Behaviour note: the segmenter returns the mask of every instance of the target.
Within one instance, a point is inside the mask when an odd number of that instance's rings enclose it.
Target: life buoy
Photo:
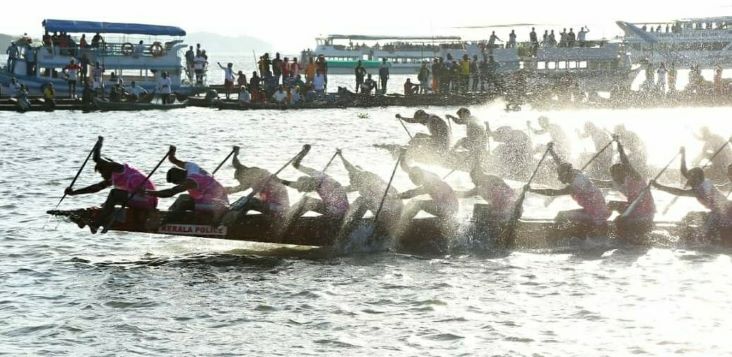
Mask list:
[[[162,44],[159,42],[154,42],[151,46],[150,50],[152,55],[152,56],[157,57],[161,56],[164,54],[164,50]]]
[[[121,46],[121,51],[123,55],[128,56],[132,54],[134,49],[134,48],[133,44],[128,42],[129,43],[123,43]]]

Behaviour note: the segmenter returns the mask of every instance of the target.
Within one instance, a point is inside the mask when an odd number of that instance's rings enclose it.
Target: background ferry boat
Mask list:
[[[636,63],[644,60],[651,64],[674,63],[678,66],[685,66],[698,65],[702,68],[711,68],[718,66],[725,68],[732,67],[732,17],[722,17],[694,18],[669,22],[635,23],[620,21],[615,22],[624,32],[623,40]]]
[[[89,63],[88,76],[90,77],[92,68],[97,61],[105,70],[104,75],[105,85],[109,85],[109,79],[112,73],[118,78],[122,78],[126,86],[132,81],[150,91],[154,91],[162,72],[166,71],[171,79],[173,92],[191,94],[197,93],[201,89],[183,84],[181,79],[185,74],[179,52],[187,46],[182,42],[186,32],[180,27],[139,24],[80,21],[47,19],[43,21],[44,31],[73,34],[71,43],[65,47],[36,44],[19,44],[20,55],[12,72],[7,67],[0,71],[0,83],[6,86],[13,76],[27,86],[31,95],[40,95],[42,86],[50,82],[54,84],[58,96],[68,96],[68,81],[63,70],[73,58],[78,65],[83,56],[87,56]],[[96,47],[81,48],[78,44],[82,34],[86,34],[86,41],[91,45],[92,37],[97,33],[106,38]],[[84,85],[79,81],[76,93],[80,96]],[[138,47],[139,41],[143,39],[143,45]]]
[[[390,64],[390,74],[417,74],[424,60],[431,63],[434,58],[446,58],[449,54],[454,60],[459,60],[466,53],[471,59],[475,56],[482,60],[485,43],[463,41],[457,36],[377,36],[355,35],[329,35],[325,37],[316,39],[316,46],[314,50],[304,50],[301,54],[301,63],[308,63],[309,56],[314,58],[322,54],[328,62],[328,74],[353,74],[357,61],[361,60],[368,73],[374,75],[378,75],[378,69],[384,57]],[[506,71],[518,69],[519,60],[516,48],[509,49],[495,48],[492,54],[496,62],[503,63],[498,71]],[[336,40],[346,42],[337,44]]]

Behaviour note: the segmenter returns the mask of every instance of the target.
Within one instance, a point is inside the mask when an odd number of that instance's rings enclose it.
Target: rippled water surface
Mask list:
[[[98,135],[105,135],[104,155],[149,171],[172,144],[178,145],[178,156],[213,169],[235,143],[242,146],[243,161],[275,170],[306,143],[315,144],[305,163],[321,167],[339,146],[351,160],[388,178],[394,159],[371,144],[405,142],[406,134],[393,118],[396,113],[407,114],[414,109],[396,108],[312,111],[220,111],[192,108],[177,111],[134,113],[0,113],[0,308],[0,353],[17,354],[102,355],[130,354],[151,355],[500,355],[730,355],[732,268],[729,251],[630,247],[608,250],[518,251],[504,254],[474,253],[436,257],[416,257],[390,253],[337,257],[296,250],[275,250],[263,245],[189,238],[113,232],[94,236],[72,224],[46,219],[45,210],[53,208]],[[665,163],[682,143],[699,150],[691,132],[703,123],[726,135],[732,133],[732,125],[725,123],[730,108],[681,110],[548,112],[549,117],[563,124],[571,135],[586,119],[608,128],[622,122],[648,140],[650,160],[657,165]],[[471,108],[483,121],[520,128],[540,114],[533,111],[505,114],[499,104]],[[551,217],[569,202],[561,200],[545,209],[541,198],[529,195],[526,216]],[[102,203],[106,193],[66,198],[63,209]],[[684,199],[664,219],[674,219],[699,205]],[[90,165],[83,171],[77,187],[98,181]],[[464,173],[451,175],[450,184],[466,188],[470,181]],[[227,164],[218,176],[227,184],[233,184],[232,169]],[[400,190],[411,188],[406,177],[400,173],[395,182]],[[339,164],[329,171],[345,183],[348,179]],[[576,155],[590,148],[587,142],[575,144]],[[163,187],[165,165],[153,180]],[[458,108],[429,108],[440,115]],[[282,177],[295,178],[297,173],[287,169]],[[433,168],[442,175],[448,170]]]

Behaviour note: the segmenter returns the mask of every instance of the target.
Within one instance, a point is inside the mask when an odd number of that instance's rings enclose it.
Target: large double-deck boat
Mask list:
[[[195,94],[203,89],[183,84],[181,79],[185,76],[180,51],[187,46],[182,42],[186,32],[180,27],[139,24],[46,19],[42,24],[46,32],[43,43],[32,43],[20,40],[15,42],[18,46],[18,58],[0,71],[0,84],[6,86],[13,77],[27,86],[31,95],[39,95],[43,86],[53,82],[57,95],[68,95],[69,79],[65,70],[72,59],[78,64],[88,64],[85,75],[91,77],[93,68],[97,62],[104,71],[103,79],[109,84],[113,80],[118,82],[121,78],[126,85],[132,81],[149,91],[155,91],[163,72],[166,72],[171,80],[171,90],[176,93]],[[64,37],[64,41],[52,41],[50,33]],[[83,85],[79,80],[76,94],[81,94]],[[94,42],[92,36],[99,36]]]
[[[684,66],[698,65],[702,68],[711,68],[718,66],[725,68],[732,67],[732,16],[722,17],[694,18],[665,22],[656,22],[636,23],[617,21],[617,25],[624,31],[623,41],[635,61],[644,60],[651,64],[668,63]]]

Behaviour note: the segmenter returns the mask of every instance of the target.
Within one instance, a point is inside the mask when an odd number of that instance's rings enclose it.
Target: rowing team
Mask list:
[[[458,211],[458,197],[479,196],[488,203],[486,214],[491,222],[504,223],[518,218],[524,194],[518,195],[501,177],[482,172],[479,163],[473,166],[470,176],[475,187],[465,192],[456,192],[439,176],[417,166],[410,166],[402,154],[397,163],[407,173],[416,188],[400,193],[377,175],[352,164],[338,150],[323,171],[302,165],[302,161],[310,149],[309,144],[274,175],[263,168],[245,166],[239,159],[237,146],[232,152],[235,179],[240,183],[234,187],[224,187],[209,173],[192,162],[177,159],[175,146],[171,146],[166,156],[174,166],[167,171],[166,180],[175,186],[160,190],[140,171],[127,164],[121,164],[101,156],[103,138],[100,137],[93,150],[95,169],[103,178],[102,182],[77,190],[68,187],[64,193],[71,195],[94,193],[108,187],[113,187],[97,220],[88,224],[93,233],[110,219],[116,205],[146,210],[156,209],[159,197],[179,196],[170,208],[168,219],[186,211],[203,212],[214,215],[214,221],[235,222],[236,218],[253,210],[272,217],[274,222],[284,222],[285,227],[308,211],[316,212],[347,227],[370,211],[378,216],[376,224],[393,233],[406,226],[421,210],[445,220],[453,220]],[[543,155],[552,157],[556,165],[558,178],[566,187],[559,189],[533,188],[528,184],[523,187],[524,191],[549,196],[568,195],[582,208],[560,212],[557,216],[556,225],[602,226],[606,224],[612,209],[621,213],[616,223],[630,228],[652,223],[656,211],[653,197],[648,189],[652,186],[675,195],[694,197],[710,211],[705,233],[711,233],[732,226],[732,205],[698,167],[687,170],[685,162],[685,150],[681,150],[681,174],[688,179],[688,189],[674,188],[661,185],[652,180],[648,182],[633,168],[620,142],[615,138],[620,161],[610,167],[611,181],[592,180],[584,173],[562,159],[550,144]],[[325,172],[336,155],[340,157],[349,175],[350,184],[345,187]],[[626,201],[606,203],[600,187],[614,187],[626,197]],[[286,187],[291,187],[303,192],[316,192],[319,198],[305,196],[291,207]],[[277,174],[290,164],[305,175],[294,181],[278,178]],[[229,206],[228,194],[249,190],[251,194]],[[352,203],[348,203],[347,192],[359,191],[360,196]],[[423,195],[429,196],[428,200],[411,200],[405,207],[401,201]]]

